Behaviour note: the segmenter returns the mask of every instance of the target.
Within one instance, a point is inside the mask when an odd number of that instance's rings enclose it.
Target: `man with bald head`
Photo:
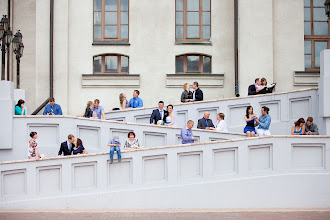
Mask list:
[[[205,113],[204,111],[204,117],[198,120],[198,123],[197,128],[202,129],[211,130],[209,129],[214,128],[214,125],[211,119],[209,119],[210,114],[207,110]]]

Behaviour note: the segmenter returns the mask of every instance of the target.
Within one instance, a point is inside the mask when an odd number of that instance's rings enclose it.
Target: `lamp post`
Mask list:
[[[326,0],[324,4],[325,8],[325,13],[328,17],[329,19],[330,17],[330,0]]]
[[[12,33],[9,27],[9,20],[6,15],[3,15],[3,17],[0,22],[0,32],[1,36],[0,36],[2,43],[1,47],[2,55],[2,61],[1,76],[1,80],[5,80],[5,61],[6,45],[8,49],[12,38]],[[9,80],[9,72],[8,75],[8,79],[6,80]],[[8,69],[9,71],[9,66]]]
[[[13,50],[16,55],[17,65],[17,89],[20,89],[20,59],[23,55],[24,45],[22,42],[22,37],[23,37],[19,29],[14,36],[13,41],[12,39],[13,46]]]

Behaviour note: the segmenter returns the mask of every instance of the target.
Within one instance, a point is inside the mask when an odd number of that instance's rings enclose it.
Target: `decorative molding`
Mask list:
[[[120,87],[121,88],[125,87],[130,88],[139,88],[140,86],[140,75],[138,74],[82,74],[82,88],[88,88],[103,87],[116,88]]]
[[[320,71],[295,71],[293,75],[294,81],[294,86],[318,86],[318,80],[320,76]]]
[[[182,88],[183,84],[187,82],[191,82],[198,81],[200,87],[203,88],[223,88],[224,86],[224,75],[223,73],[221,74],[167,74],[166,77],[166,87],[169,88]]]

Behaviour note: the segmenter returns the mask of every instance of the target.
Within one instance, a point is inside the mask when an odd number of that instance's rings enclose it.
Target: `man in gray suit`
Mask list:
[[[205,113],[204,111],[204,117],[198,120],[198,123],[197,128],[202,129],[211,130],[209,129],[214,128],[214,125],[211,119],[209,119],[210,114],[207,110]]]

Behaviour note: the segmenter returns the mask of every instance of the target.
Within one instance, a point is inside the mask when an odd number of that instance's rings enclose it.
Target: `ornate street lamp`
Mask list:
[[[2,53],[2,61],[1,76],[1,80],[5,80],[5,56],[6,50],[5,46],[9,47],[10,41],[11,41],[12,33],[9,29],[9,20],[6,15],[3,15],[3,16],[0,22],[0,26],[2,27],[0,31],[0,33],[2,33],[1,37],[2,41],[2,49],[1,47]],[[6,74],[9,76],[9,73]],[[8,32],[8,37],[7,35]],[[10,35],[11,33],[11,37]],[[9,81],[9,78],[8,79]]]
[[[21,35],[20,30],[18,30],[14,36],[13,41],[12,39],[13,46],[13,50],[16,55],[17,65],[17,89],[21,88],[20,87],[20,59],[23,55],[24,45],[22,42],[22,37],[23,39],[22,33]]]
[[[325,8],[325,12],[329,19],[330,15],[330,0],[326,0],[324,4]]]

